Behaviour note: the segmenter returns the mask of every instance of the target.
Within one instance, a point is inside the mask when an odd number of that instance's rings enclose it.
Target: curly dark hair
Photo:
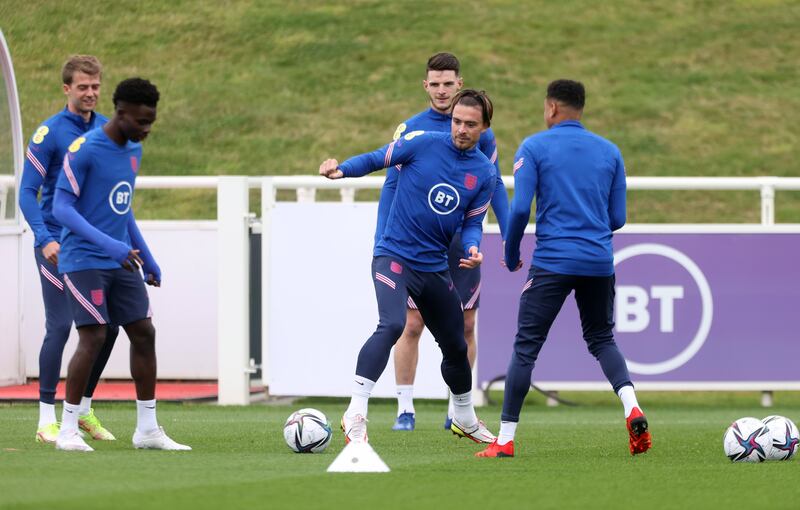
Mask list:
[[[585,103],[585,89],[583,84],[578,81],[563,79],[559,79],[550,83],[547,88],[547,98],[556,100],[565,104],[578,110],[583,110]]]
[[[113,103],[116,107],[119,102],[124,102],[132,104],[144,105],[155,108],[159,100],[160,96],[158,89],[149,80],[136,77],[124,80],[118,84],[113,95]]]
[[[460,104],[481,109],[484,126],[490,127],[493,114],[493,104],[486,92],[482,90],[480,91],[473,89],[463,89],[454,96],[451,102],[451,112],[456,105]]]

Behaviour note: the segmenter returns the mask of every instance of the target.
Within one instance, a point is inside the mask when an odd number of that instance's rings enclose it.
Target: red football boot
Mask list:
[[[636,406],[626,420],[627,428],[629,432],[629,446],[631,454],[634,455],[646,452],[652,445],[651,435],[648,431],[648,423],[646,418],[639,408]]]
[[[504,445],[499,445],[497,440],[495,439],[486,449],[476,453],[475,457],[490,457],[495,458],[510,457],[514,457],[514,445],[513,441],[510,441]]]

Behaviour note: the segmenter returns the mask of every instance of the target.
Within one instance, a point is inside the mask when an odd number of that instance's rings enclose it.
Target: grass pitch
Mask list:
[[[482,447],[442,430],[445,407],[441,402],[421,401],[417,407],[417,429],[414,433],[391,432],[395,411],[394,402],[376,401],[371,404],[369,431],[371,444],[393,471],[385,474],[328,474],[325,470],[343,446],[337,423],[346,403],[337,399],[305,399],[288,406],[256,405],[226,408],[209,405],[159,405],[159,420],[174,439],[193,445],[193,452],[136,451],[129,444],[136,416],[133,404],[99,404],[95,411],[120,440],[112,443],[93,443],[97,451],[89,454],[61,452],[33,442],[37,409],[34,404],[3,405],[0,410],[0,508],[216,509],[221,508],[402,508],[407,509],[482,508],[798,508],[800,464],[797,460],[758,464],[732,464],[722,453],[722,436],[728,424],[738,417],[783,414],[797,421],[800,416],[800,394],[777,393],[775,408],[760,408],[757,394],[639,394],[654,435],[654,448],[645,455],[630,457],[620,405],[612,394],[566,394],[583,406],[547,408],[537,396],[529,397],[518,432],[516,459],[475,459],[472,454]],[[312,406],[324,411],[332,422],[336,434],[330,448],[322,454],[294,455],[283,442],[282,423],[294,409]],[[496,431],[499,407],[495,404],[478,412]]]

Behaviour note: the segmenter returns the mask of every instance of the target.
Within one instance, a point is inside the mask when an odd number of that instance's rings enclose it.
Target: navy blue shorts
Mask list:
[[[71,310],[76,327],[91,325],[110,324],[126,325],[152,316],[147,292],[140,272],[132,272],[120,268],[107,270],[93,269],[66,273],[64,277]]]
[[[39,271],[46,318],[46,330],[65,330],[62,343],[66,343],[72,324],[72,316],[64,289],[63,275],[59,274],[57,266],[48,261],[44,256],[41,247],[34,247],[35,258]]]
[[[473,269],[459,268],[459,260],[465,257],[461,240],[461,233],[457,232],[454,237],[449,248],[448,255],[449,272],[461,301],[464,310],[476,309],[479,308],[481,275],[480,266]],[[409,295],[407,302],[408,309],[418,310],[417,305]]]

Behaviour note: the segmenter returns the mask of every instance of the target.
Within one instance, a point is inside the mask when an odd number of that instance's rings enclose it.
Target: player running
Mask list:
[[[89,131],[106,123],[108,118],[95,112],[101,89],[102,65],[96,57],[88,55],[74,55],[67,60],[62,69],[63,90],[68,100],[64,109],[43,122],[36,130],[28,145],[21,181],[19,202],[20,208],[34,235],[34,253],[41,283],[45,314],[45,336],[39,353],[39,420],[35,441],[42,443],[55,443],[60,426],[56,419],[55,396],[60,374],[63,351],[72,327],[72,318],[64,288],[64,280],[57,267],[59,256],[62,225],[53,216],[53,199],[56,183],[61,172],[64,156],[73,140]],[[108,326],[106,339],[95,360],[89,380],[80,402],[79,426],[95,440],[114,440],[115,436],[101,425],[91,406],[93,393],[109,358],[118,333],[118,326]],[[41,201],[36,200],[41,191]]]
[[[450,101],[463,85],[458,58],[450,53],[437,53],[429,58],[426,68],[426,79],[422,82],[429,99],[430,107],[400,124],[393,135],[395,140],[408,133],[416,131],[437,132],[451,132]],[[413,431],[415,427],[415,411],[413,401],[413,387],[418,359],[419,342],[425,324],[413,300],[409,298],[405,330],[394,348],[394,358],[398,405],[397,418],[392,430]],[[463,268],[458,265],[463,255],[460,230],[453,237],[448,253],[449,270],[464,309],[464,333],[470,367],[474,366],[477,350],[475,335],[476,316],[480,298],[481,267]],[[496,184],[491,203],[503,235],[509,208],[507,193],[500,173],[496,140],[491,128],[487,128],[481,135],[477,147],[494,165],[496,170]],[[378,205],[378,219],[375,237],[376,246],[382,237],[396,191],[400,167],[389,167]],[[449,430],[453,412],[453,399],[450,398],[444,428]]]
[[[479,248],[482,230],[481,223],[489,206],[496,183],[496,169],[476,147],[481,134],[490,126],[493,105],[485,93],[465,89],[453,98],[452,128],[450,133],[411,132],[378,150],[350,158],[341,164],[330,158],[320,165],[319,174],[329,178],[356,177],[396,165],[402,165],[393,202],[381,237],[375,246],[372,270],[379,312],[379,325],[359,352],[351,402],[342,419],[342,427],[346,441],[367,441],[367,419],[368,401],[376,381],[385,369],[392,347],[402,334],[406,320],[405,306],[409,296],[413,299],[442,351],[442,376],[453,394],[454,412],[451,429],[457,435],[488,444],[495,437],[477,418],[472,402],[472,378],[464,335],[464,319],[461,302],[449,273],[447,251],[457,231],[461,229],[462,248],[461,268],[475,268],[483,261]]]
[[[130,363],[137,394],[137,423],[133,438],[133,447],[168,450],[192,450],[170,439],[157,423],[155,393],[156,373],[155,330],[152,324],[148,295],[139,268],[143,269],[147,285],[160,286],[161,272],[140,232],[131,209],[136,178],[142,155],[141,141],[147,137],[155,120],[159,92],[149,81],[137,78],[121,81],[114,93],[115,115],[107,124],[75,140],[69,147],[63,162],[63,173],[58,179],[53,211],[56,217],[65,227],[59,264],[67,288],[74,320],[79,334],[79,345],[69,364],[61,430],[56,440],[57,450],[94,451],[78,434],[77,411],[80,394],[89,376],[92,361],[101,347],[109,323],[122,324],[131,342]]]
[[[499,437],[487,449],[475,455],[482,457],[513,457],[515,433],[524,399],[530,388],[532,370],[552,324],[569,294],[573,291],[580,315],[584,341],[622,402],[629,435],[629,448],[632,455],[646,452],[652,444],[647,419],[640,410],[625,360],[613,338],[614,275],[612,233],[623,226],[626,220],[626,177],[621,153],[614,144],[584,128],[580,121],[585,103],[585,89],[579,81],[557,80],[549,84],[544,104],[544,120],[549,129],[526,138],[516,153],[514,166],[515,194],[512,202],[505,246],[505,263],[510,272],[521,269],[520,243],[530,216],[531,203],[536,197],[536,245],[530,270],[520,298],[517,335],[507,374]]]

